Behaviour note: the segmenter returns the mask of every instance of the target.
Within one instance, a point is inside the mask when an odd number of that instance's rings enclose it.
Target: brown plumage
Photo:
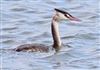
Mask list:
[[[67,19],[71,20],[75,20],[76,22],[76,18],[71,15],[67,12],[57,9],[55,9],[56,12],[54,16],[53,17],[51,25],[51,28],[53,40],[53,46],[52,44],[51,49],[54,49],[55,49],[56,52],[59,51],[62,46],[62,43],[60,37],[59,28],[59,24],[58,26],[59,22],[58,24],[59,20],[63,19],[67,20]],[[43,52],[48,52],[50,50],[49,47],[51,46],[46,46],[42,44],[26,44],[19,46],[17,48],[13,49],[18,52],[23,51],[27,52],[26,51],[34,52],[38,51]]]
[[[27,51],[30,52],[34,52],[38,51],[43,52],[48,52],[50,50],[48,49],[49,47],[42,44],[26,44],[19,46],[14,50],[18,52],[22,51],[27,52]]]

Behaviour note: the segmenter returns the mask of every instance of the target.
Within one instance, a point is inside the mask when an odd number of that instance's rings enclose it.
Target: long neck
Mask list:
[[[59,50],[61,46],[61,42],[59,30],[59,26],[57,22],[59,22],[54,18],[53,18],[51,26],[53,39],[54,43],[53,44],[53,49],[54,47],[57,52]]]

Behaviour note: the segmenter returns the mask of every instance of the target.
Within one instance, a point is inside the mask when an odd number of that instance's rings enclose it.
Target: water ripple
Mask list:
[[[100,57],[96,57],[94,58],[90,58],[78,60],[75,60],[69,63],[70,66],[79,68],[83,68],[96,69],[100,67],[100,65],[96,65],[100,63],[97,61],[100,61]]]
[[[10,10],[14,12],[20,12],[28,10],[27,9],[27,8],[23,6],[16,5],[14,6],[13,6]]]
[[[77,39],[78,38],[83,39],[93,40],[98,39],[97,35],[99,34],[88,33],[86,34],[78,34],[80,35],[76,34]]]
[[[2,30],[7,31],[15,30],[19,28],[15,27],[8,27],[10,28],[5,27],[7,28],[2,28]]]
[[[67,45],[69,45],[73,48],[72,50],[67,52],[67,51],[63,53],[58,55],[56,54],[51,55],[52,52],[48,53],[34,53],[22,52],[18,52],[0,51],[0,57],[3,57],[3,67],[0,69],[7,70],[52,70],[67,70],[65,69],[72,70],[99,70],[100,68],[100,64],[97,63],[100,61],[100,47],[99,49],[100,43],[99,44],[100,31],[99,20],[100,16],[98,6],[99,0],[1,0],[2,9],[1,7],[0,11],[1,9],[1,18],[2,26],[0,29],[2,32],[2,34],[0,36],[0,43],[2,48],[12,48],[12,47],[16,48],[17,46],[18,45],[28,43],[40,43],[48,45],[51,45],[52,43],[52,35],[50,31],[51,30],[50,28],[51,24],[52,16],[54,13],[54,8],[57,8],[65,10],[72,14],[74,16],[82,20],[80,23],[75,23],[67,21],[64,21],[65,24],[61,23],[57,23],[61,25],[60,29],[61,39],[65,47],[67,47]],[[45,57],[43,58],[40,57]],[[49,56],[50,54],[50,58]]]

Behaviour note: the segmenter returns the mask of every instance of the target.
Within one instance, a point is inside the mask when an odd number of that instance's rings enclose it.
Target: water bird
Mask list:
[[[59,23],[58,22],[62,20],[68,20],[75,21],[79,21],[79,19],[73,16],[67,12],[56,8],[53,10],[55,10],[55,14],[53,16],[51,24],[51,29],[53,40],[53,46],[52,44],[51,49],[53,49],[57,52],[62,48],[62,44],[59,31]],[[40,51],[41,52],[48,52],[50,50],[50,46],[48,46],[41,44],[23,44],[25,45],[21,45],[14,49],[14,50],[18,52],[22,51],[26,51],[25,52],[27,51],[34,52]]]

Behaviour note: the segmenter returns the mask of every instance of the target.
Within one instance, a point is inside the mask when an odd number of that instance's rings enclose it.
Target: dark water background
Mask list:
[[[1,5],[0,11],[1,15],[1,21],[0,32],[1,30],[0,37],[1,38],[0,41],[1,46],[0,48],[7,49],[14,48],[18,46],[19,45],[27,43],[40,43],[48,45],[51,45],[52,43],[52,38],[51,34],[50,27],[52,16],[54,12],[54,8],[59,8],[65,10],[69,12],[73,15],[81,19],[83,21],[82,22],[75,24],[76,23],[66,22],[65,21],[60,23],[60,31],[62,40],[65,45],[69,44],[73,49],[64,53],[60,54],[57,54],[53,55],[52,52],[48,53],[33,53],[23,52],[17,53],[19,52],[1,51],[0,54],[1,60],[0,65],[0,69],[3,70],[100,70],[100,19],[100,10],[99,8],[100,0],[1,0],[0,6]]]

